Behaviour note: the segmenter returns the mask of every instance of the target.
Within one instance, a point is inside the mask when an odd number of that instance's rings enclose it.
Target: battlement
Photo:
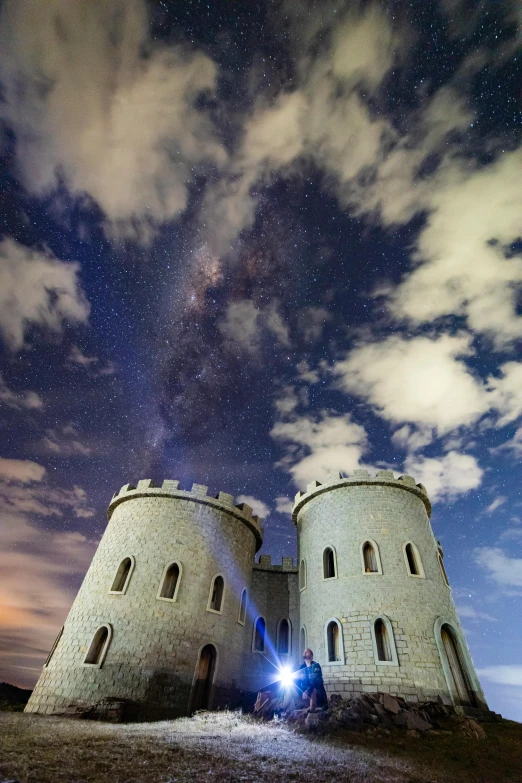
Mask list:
[[[282,557],[282,564],[272,564],[271,559],[271,555],[260,555],[257,563],[254,563],[254,570],[259,570],[277,572],[293,572],[297,573],[297,567],[292,557]]]
[[[366,469],[357,469],[351,475],[346,477],[340,472],[328,473],[324,482],[314,481],[308,484],[305,492],[300,491],[296,494],[293,508],[292,517],[294,524],[297,524],[297,516],[302,507],[312,498],[325,492],[346,486],[369,485],[388,486],[402,489],[417,495],[423,502],[429,518],[431,514],[431,506],[426,489],[421,483],[416,483],[413,477],[405,475],[395,478],[392,470],[379,470],[375,476],[371,476]]]
[[[109,521],[115,508],[122,503],[135,498],[150,497],[166,497],[201,503],[227,512],[245,524],[251,529],[256,539],[256,552],[262,546],[263,528],[260,518],[254,514],[252,509],[247,503],[234,504],[234,496],[225,492],[219,492],[214,498],[207,495],[208,487],[203,485],[194,483],[190,490],[183,490],[179,488],[179,480],[164,480],[161,487],[154,485],[151,479],[139,480],[136,485],[126,484],[117,492],[113,496],[108,508]]]

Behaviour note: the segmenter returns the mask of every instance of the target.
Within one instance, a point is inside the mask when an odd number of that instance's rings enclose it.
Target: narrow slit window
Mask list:
[[[279,624],[278,631],[278,640],[277,649],[280,654],[288,654],[290,649],[290,625],[288,619],[282,619]]]
[[[165,573],[160,593],[160,597],[165,599],[174,600],[175,597],[180,575],[180,569],[177,563],[170,564]]]
[[[127,585],[127,582],[129,578],[132,565],[132,561],[130,557],[126,557],[120,564],[115,577],[111,588],[111,592],[116,593],[123,593]]]
[[[239,609],[238,622],[244,626],[246,620],[247,600],[247,590],[248,589],[244,588],[241,594],[240,605]]]
[[[306,586],[306,563],[304,559],[301,559],[299,567],[299,589],[303,590]]]
[[[405,548],[406,556],[409,570],[410,574],[416,576],[420,575],[420,570],[416,553],[411,543],[408,543]]]
[[[336,578],[336,570],[335,555],[334,551],[331,547],[327,547],[323,553],[323,576],[325,579]]]
[[[307,639],[306,628],[302,627],[300,631],[300,650],[301,654],[306,648],[307,646]]]
[[[379,661],[393,661],[390,636],[386,625],[382,619],[377,619],[374,626],[375,634],[375,638],[377,649],[377,656]]]
[[[449,583],[445,567],[443,562],[443,558],[440,552],[439,551],[438,556],[439,564],[441,571],[445,583],[449,588]]]
[[[378,573],[378,566],[377,557],[374,545],[368,541],[363,545],[363,553],[364,569],[365,573]]]
[[[328,623],[327,630],[327,642],[328,662],[337,662],[341,660],[340,630],[338,623],[333,620]]]
[[[265,652],[265,645],[266,625],[265,621],[263,617],[259,617],[256,621],[254,629],[254,641],[253,645],[254,651],[261,652]]]
[[[96,631],[84,661],[86,664],[99,665],[103,662],[104,655],[109,638],[109,630],[107,626],[102,626]]]
[[[52,658],[64,631],[63,625],[57,636],[53,644],[51,649],[45,662],[44,667],[48,666]]]
[[[209,609],[216,612],[221,612],[223,599],[224,587],[224,581],[223,577],[219,575],[214,578],[211,590],[210,602]]]

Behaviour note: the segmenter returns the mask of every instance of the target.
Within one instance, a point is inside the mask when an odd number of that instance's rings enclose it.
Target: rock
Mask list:
[[[417,740],[420,736],[418,732],[412,729],[410,729],[406,731],[406,736],[413,738],[417,738]]]
[[[336,706],[342,702],[343,700],[341,694],[340,694],[335,693],[330,695],[329,701],[331,706]]]
[[[407,723],[406,723],[408,730],[415,730],[424,732],[433,729],[433,726],[425,720],[419,715],[413,712],[407,714]]]
[[[484,730],[477,721],[471,718],[466,718],[460,723],[459,728],[461,733],[468,737],[480,740],[483,740],[487,738],[487,736]]]
[[[309,713],[306,717],[304,722],[307,729],[311,731],[316,731],[321,721],[319,714],[315,713]]]
[[[401,707],[396,699],[388,694],[384,693],[382,696],[382,705],[385,710],[396,715],[401,711]]]

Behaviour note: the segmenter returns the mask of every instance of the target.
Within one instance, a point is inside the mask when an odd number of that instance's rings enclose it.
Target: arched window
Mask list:
[[[299,566],[299,573],[298,577],[299,581],[299,589],[302,590],[306,588],[307,579],[306,568],[306,561],[301,558]]]
[[[105,659],[112,636],[112,627],[108,624],[102,626],[95,632],[86,656],[83,664],[88,665],[101,667]]]
[[[438,554],[438,558],[440,569],[445,583],[449,588],[449,583],[447,575],[443,561],[443,556],[441,552],[439,550]]]
[[[277,652],[280,654],[290,654],[291,638],[291,628],[290,621],[286,618],[279,620],[277,631]]]
[[[361,557],[362,569],[364,574],[382,574],[382,570],[379,552],[377,545],[373,540],[366,540],[361,547]]]
[[[128,556],[122,560],[118,568],[109,592],[113,594],[125,594],[128,587],[131,576],[134,569],[135,561],[133,556]]]
[[[224,590],[224,578],[220,575],[216,575],[213,579],[211,585],[207,610],[212,612],[221,613],[222,609]]]
[[[325,625],[325,643],[327,659],[328,663],[344,663],[343,641],[342,632],[342,627],[339,621],[335,618],[331,618]]]
[[[241,596],[239,609],[238,620],[237,622],[245,626],[246,617],[247,603],[247,590],[245,587],[242,591]]]
[[[423,578],[425,575],[419,551],[416,545],[411,542],[406,542],[403,547],[404,556],[408,574],[411,576]]]
[[[171,562],[165,566],[163,573],[157,598],[165,600],[175,601],[177,597],[181,576],[181,566],[176,562]]]
[[[398,660],[392,626],[390,620],[384,616],[373,618],[371,629],[372,635],[372,639],[375,661],[377,664],[398,665]]]
[[[307,633],[306,628],[307,627],[303,626],[300,631],[300,655],[307,647]]]
[[[337,575],[336,570],[336,557],[334,549],[330,547],[326,547],[323,553],[323,578],[326,579],[336,578]]]
[[[63,625],[54,642],[46,660],[44,666],[44,668],[48,666],[51,660],[60,640],[62,636],[64,629]]]
[[[258,617],[254,623],[253,644],[253,652],[260,652],[264,653],[265,648],[266,623],[264,617]]]

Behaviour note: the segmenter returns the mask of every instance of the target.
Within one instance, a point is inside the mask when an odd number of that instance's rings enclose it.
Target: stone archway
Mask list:
[[[207,644],[201,650],[196,668],[194,684],[191,705],[191,713],[200,710],[209,709],[211,704],[213,680],[215,671],[217,654],[216,649],[212,644]]]

